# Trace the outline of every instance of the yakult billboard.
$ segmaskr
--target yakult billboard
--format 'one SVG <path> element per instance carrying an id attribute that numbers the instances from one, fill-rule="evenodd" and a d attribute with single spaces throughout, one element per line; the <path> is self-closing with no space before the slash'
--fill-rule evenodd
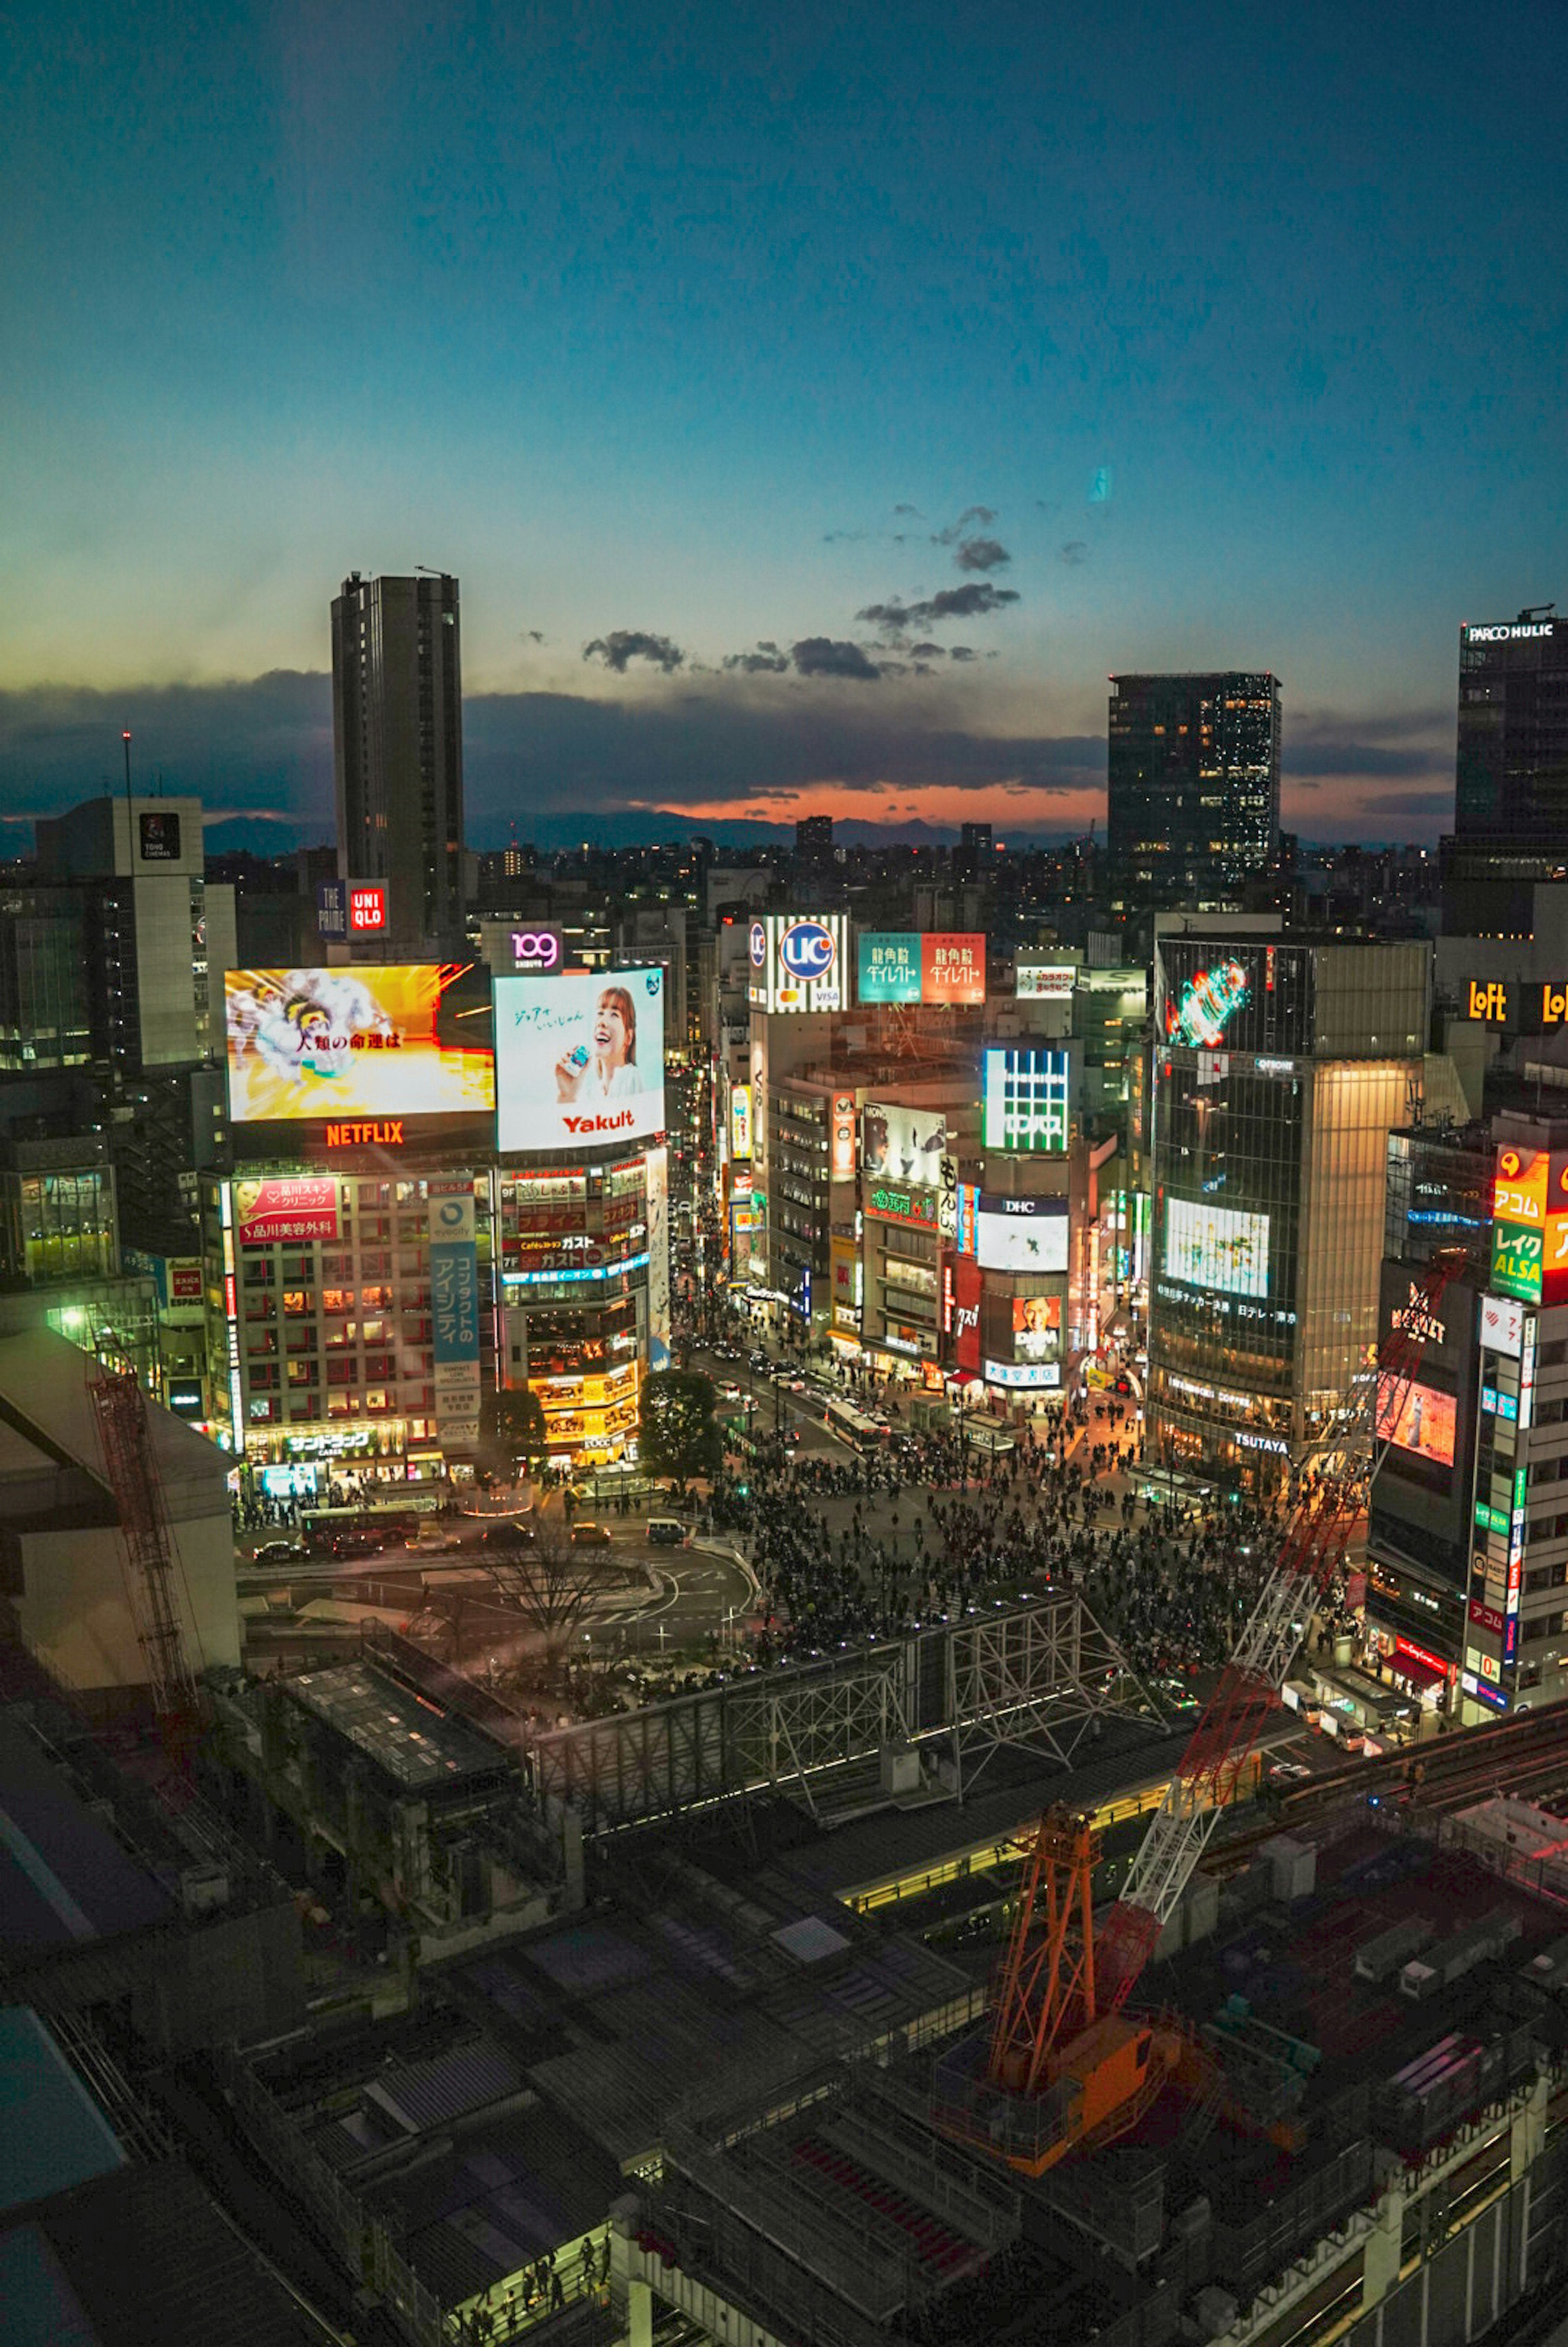
<path id="1" fill-rule="evenodd" d="M 498 978 L 495 982 L 495 1038 L 499 1149 L 546 1151 L 647 1139 L 665 1130 L 664 1058 L 664 971 L 657 967 L 592 974 L 571 973 L 548 979 Z"/>

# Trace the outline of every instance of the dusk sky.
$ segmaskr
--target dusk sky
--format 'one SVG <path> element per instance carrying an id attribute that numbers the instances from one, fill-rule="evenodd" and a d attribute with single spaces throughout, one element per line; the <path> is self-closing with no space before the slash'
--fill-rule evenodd
<path id="1" fill-rule="evenodd" d="M 281 846 L 331 827 L 328 603 L 347 569 L 451 569 L 462 579 L 470 839 L 661 836 L 731 816 L 778 822 L 811 810 L 897 826 L 986 817 L 1008 835 L 1102 823 L 1106 674 L 1116 669 L 1269 666 L 1284 680 L 1287 822 L 1311 837 L 1432 838 L 1451 818 L 1457 628 L 1561 594 L 1568 476 L 1563 120 L 1568 19 L 1560 0 L 1524 0 L 1501 15 L 1456 5 L 891 8 L 371 5 L 115 9 L 20 2 L 5 31 L 0 492 L 7 551 L 0 640 L 0 805 L 15 830 L 117 776 L 121 725 L 134 728 L 137 765 Z"/>

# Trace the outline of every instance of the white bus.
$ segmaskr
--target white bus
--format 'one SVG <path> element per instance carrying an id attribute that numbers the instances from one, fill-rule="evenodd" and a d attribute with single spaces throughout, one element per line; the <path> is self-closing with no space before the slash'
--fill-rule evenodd
<path id="1" fill-rule="evenodd" d="M 879 1447 L 886 1439 L 886 1430 L 847 1400 L 834 1395 L 826 1401 L 825 1422 L 828 1429 L 862 1451 Z"/>

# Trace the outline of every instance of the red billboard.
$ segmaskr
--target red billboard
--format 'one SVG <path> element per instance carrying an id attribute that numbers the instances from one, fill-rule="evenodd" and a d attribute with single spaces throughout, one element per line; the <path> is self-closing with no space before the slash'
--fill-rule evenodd
<path id="1" fill-rule="evenodd" d="M 982 1358 L 980 1317 L 983 1281 L 980 1265 L 974 1257 L 961 1255 L 954 1258 L 955 1325 L 955 1353 L 957 1368 L 961 1376 L 979 1377 Z"/>
<path id="2" fill-rule="evenodd" d="M 927 1004 L 941 1002 L 983 1006 L 986 999 L 986 937 L 981 933 L 925 932 L 921 938 L 921 1000 Z"/>
<path id="3" fill-rule="evenodd" d="M 236 1180 L 233 1192 L 236 1241 L 242 1246 L 285 1241 L 338 1240 L 338 1182 L 331 1176 Z"/>

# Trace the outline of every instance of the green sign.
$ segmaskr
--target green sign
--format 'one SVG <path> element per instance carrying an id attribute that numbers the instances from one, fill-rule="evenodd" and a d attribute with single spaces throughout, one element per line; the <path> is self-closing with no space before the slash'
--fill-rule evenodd
<path id="1" fill-rule="evenodd" d="M 1509 1530 L 1509 1519 L 1506 1514 L 1484 1502 L 1478 1502 L 1475 1509 L 1475 1522 L 1488 1532 L 1501 1535 L 1506 1535 Z"/>
<path id="2" fill-rule="evenodd" d="M 1491 1285 L 1494 1289 L 1528 1303 L 1539 1304 L 1543 1299 L 1543 1233 L 1518 1224 L 1498 1222 L 1493 1225 Z"/>

